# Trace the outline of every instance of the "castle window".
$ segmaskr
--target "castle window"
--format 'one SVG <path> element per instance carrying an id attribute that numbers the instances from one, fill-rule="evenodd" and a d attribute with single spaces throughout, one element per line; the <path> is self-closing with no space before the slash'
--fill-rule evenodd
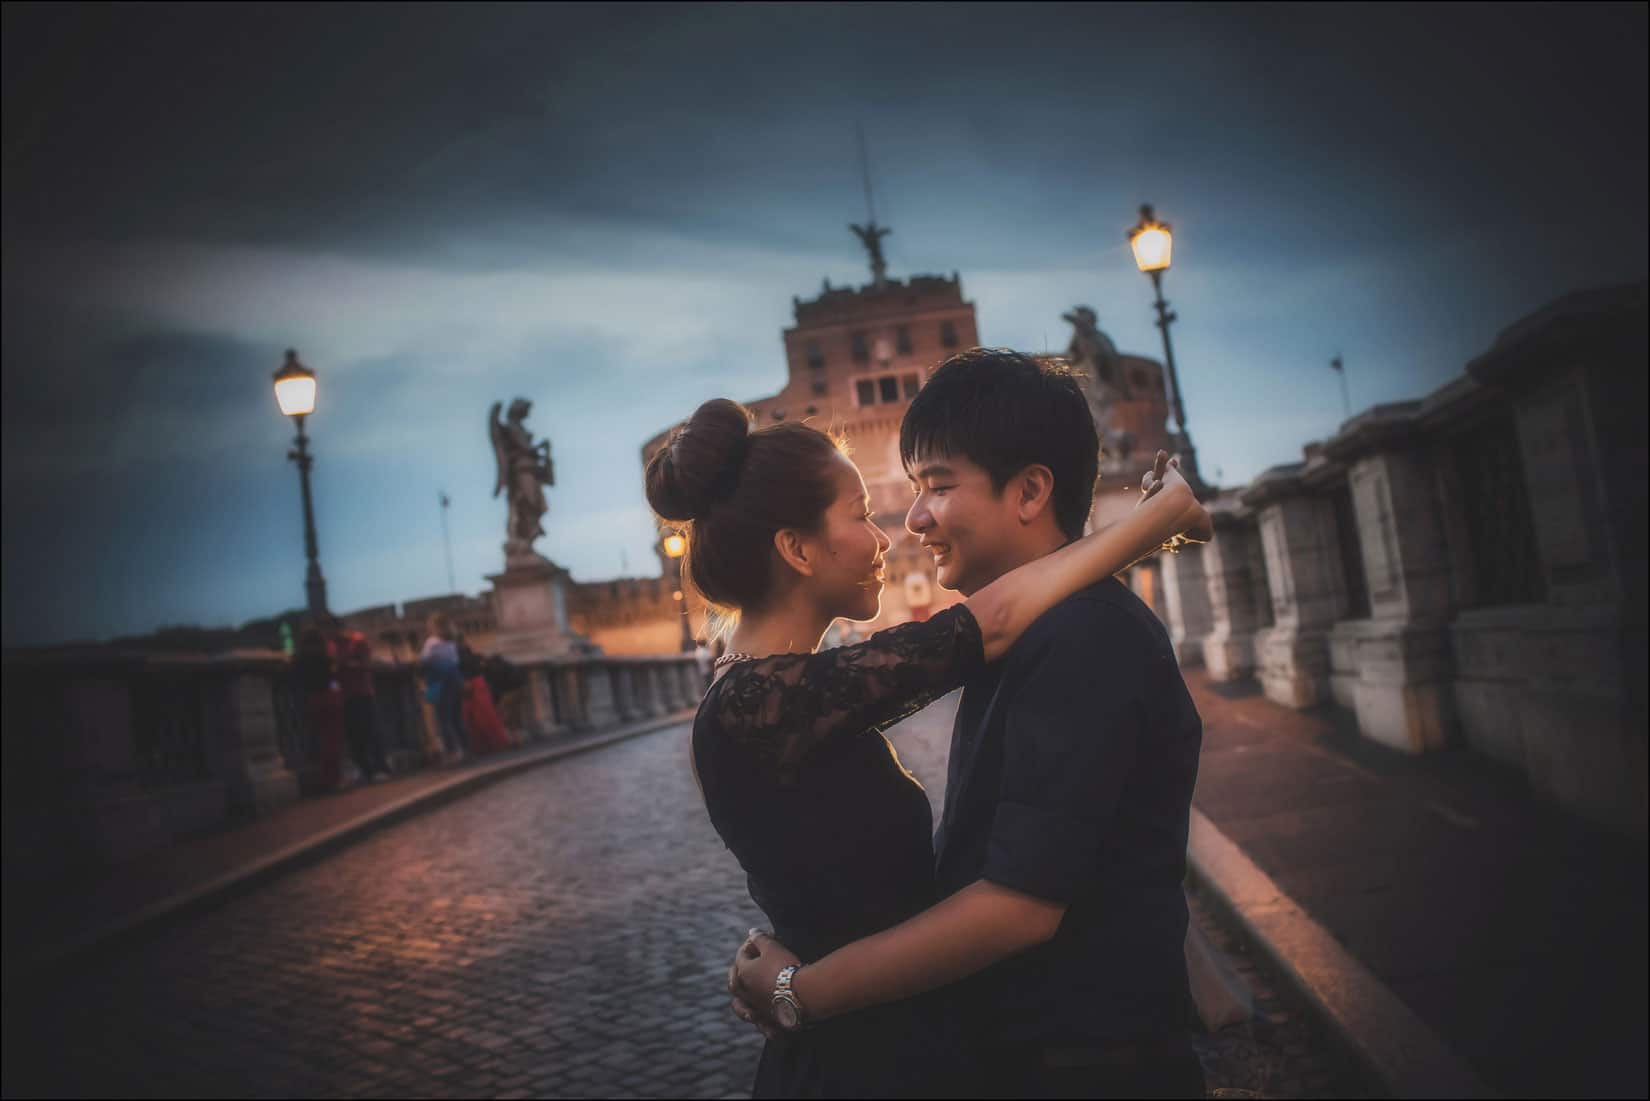
<path id="1" fill-rule="evenodd" d="M 869 406 L 875 404 L 876 396 L 874 383 L 868 379 L 861 379 L 856 384 L 856 391 L 857 401 L 860 406 Z"/>
<path id="2" fill-rule="evenodd" d="M 808 366 L 817 369 L 825 367 L 825 359 L 818 341 L 810 340 L 806 346 L 806 357 Z"/>
<path id="3" fill-rule="evenodd" d="M 817 378 L 812 381 L 811 385 L 812 393 L 817 396 L 821 396 L 828 393 L 828 382 L 822 378 Z"/>
<path id="4" fill-rule="evenodd" d="M 958 344 L 958 339 L 954 323 L 950 321 L 942 321 L 940 329 L 940 339 L 943 346 L 947 348 L 955 348 Z"/>
<path id="5" fill-rule="evenodd" d="M 901 354 L 910 354 L 912 350 L 912 343 L 908 327 L 900 324 L 896 329 L 896 349 Z"/>
<path id="6" fill-rule="evenodd" d="M 902 383 L 904 398 L 909 401 L 916 396 L 920 388 L 920 379 L 918 375 L 914 374 L 909 374 L 902 377 Z"/>
<path id="7" fill-rule="evenodd" d="M 856 330 L 851 336 L 852 355 L 855 362 L 864 363 L 869 362 L 870 356 L 869 346 L 865 332 Z"/>
<path id="8" fill-rule="evenodd" d="M 897 403 L 899 399 L 899 388 L 898 379 L 894 376 L 884 376 L 878 380 L 880 388 L 880 398 L 883 403 Z"/>

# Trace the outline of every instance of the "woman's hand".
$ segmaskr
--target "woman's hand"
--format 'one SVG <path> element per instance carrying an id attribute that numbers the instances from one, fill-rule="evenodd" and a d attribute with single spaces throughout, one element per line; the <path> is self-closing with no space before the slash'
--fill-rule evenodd
<path id="1" fill-rule="evenodd" d="M 1187 496 L 1191 497 L 1190 487 L 1180 472 L 1177 458 L 1171 458 L 1165 450 L 1158 450 L 1152 469 L 1143 475 L 1141 481 L 1141 497 L 1136 508 L 1163 490 L 1165 486 L 1178 485 L 1187 487 Z M 1184 544 L 1208 542 L 1213 536 L 1212 523 L 1205 508 L 1193 498 L 1194 503 L 1186 510 L 1183 530 L 1165 545 L 1165 549 L 1173 550 Z"/>

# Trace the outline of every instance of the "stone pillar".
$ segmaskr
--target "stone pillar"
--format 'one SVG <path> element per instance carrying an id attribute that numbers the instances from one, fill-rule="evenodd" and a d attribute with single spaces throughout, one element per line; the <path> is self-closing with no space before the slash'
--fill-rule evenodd
<path id="1" fill-rule="evenodd" d="M 1201 549 L 1212 628 L 1203 641 L 1203 658 L 1211 681 L 1228 682 L 1251 677 L 1255 667 L 1254 634 L 1260 626 L 1256 612 L 1255 580 L 1250 572 L 1257 548 L 1258 534 L 1252 513 L 1243 506 L 1235 493 L 1224 493 L 1207 503 L 1215 537 Z"/>
<path id="2" fill-rule="evenodd" d="M 272 674 L 237 670 L 220 681 L 217 711 L 218 746 L 230 809 L 246 813 L 264 813 L 297 800 L 299 793 L 298 777 L 286 767 L 280 748 L 271 679 Z"/>
<path id="3" fill-rule="evenodd" d="M 685 707 L 697 708 L 703 697 L 706 687 L 696 660 L 690 659 L 678 663 L 677 672 L 682 688 L 682 693 Z"/>
<path id="4" fill-rule="evenodd" d="M 639 712 L 642 717 L 655 717 L 661 715 L 667 710 L 658 674 L 660 670 L 659 664 L 652 661 L 641 661 L 633 665 L 632 669 L 636 676 L 639 704 Z"/>
<path id="5" fill-rule="evenodd" d="M 661 712 L 668 714 L 679 710 L 685 705 L 682 693 L 682 683 L 677 672 L 681 662 L 674 658 L 668 658 L 659 662 L 655 668 L 655 678 L 656 690 L 661 702 Z"/>
<path id="6" fill-rule="evenodd" d="M 1324 449 L 1347 466 L 1365 580 L 1369 594 L 1371 617 L 1339 623 L 1333 632 L 1334 645 L 1349 647 L 1355 672 L 1352 694 L 1361 734 L 1402 752 L 1419 753 L 1444 748 L 1452 739 L 1456 727 L 1448 626 L 1452 606 L 1448 551 L 1438 497 L 1433 455 L 1414 427 L 1419 401 L 1378 406 L 1349 421 Z"/>
<path id="7" fill-rule="evenodd" d="M 596 659 L 581 664 L 588 683 L 588 722 L 591 728 L 598 729 L 616 724 L 625 717 L 620 706 L 623 688 L 619 672 L 620 666 L 609 660 Z"/>
<path id="8" fill-rule="evenodd" d="M 552 670 L 549 665 L 534 665 L 527 670 L 527 690 L 529 701 L 527 712 L 529 733 L 536 740 L 548 737 L 561 730 L 555 710 L 551 680 Z"/>
<path id="9" fill-rule="evenodd" d="M 1262 473 L 1241 494 L 1242 503 L 1257 513 L 1275 625 L 1255 634 L 1256 673 L 1268 698 L 1295 708 L 1313 707 L 1330 699 L 1328 631 L 1341 614 L 1344 603 L 1332 505 L 1306 483 L 1307 463 L 1276 466 Z"/>
<path id="10" fill-rule="evenodd" d="M 640 694 L 634 665 L 628 659 L 614 659 L 610 666 L 613 678 L 616 705 L 621 722 L 632 722 L 645 716 L 645 712 L 641 705 Z"/>
<path id="11" fill-rule="evenodd" d="M 593 688 L 591 680 L 589 663 L 569 661 L 557 663 L 552 667 L 555 683 L 554 701 L 559 721 L 563 727 L 576 731 L 588 730 L 592 727 L 591 712 Z"/>
<path id="12" fill-rule="evenodd" d="M 1213 627 L 1203 559 L 1204 547 L 1195 544 L 1182 547 L 1177 553 L 1165 552 L 1159 555 L 1165 602 L 1165 619 L 1177 659 L 1182 667 L 1195 666 L 1203 662 L 1203 642 Z"/>

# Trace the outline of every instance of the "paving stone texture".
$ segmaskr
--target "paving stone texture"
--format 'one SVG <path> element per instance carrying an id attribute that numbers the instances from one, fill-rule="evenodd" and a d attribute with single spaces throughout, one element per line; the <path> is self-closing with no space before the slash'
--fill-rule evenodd
<path id="1" fill-rule="evenodd" d="M 536 768 L 399 825 L 213 910 L 166 926 L 94 963 L 58 970 L 42 983 L 6 989 L 5 1096 L 178 1097 L 745 1096 L 750 1086 L 762 1039 L 727 1013 L 723 984 L 727 963 L 745 929 L 763 920 L 746 895 L 742 875 L 708 824 L 686 765 L 685 725 Z M 1273 1096 L 1348 1096 L 1366 1091 L 1347 1066 L 1198 903 L 1210 934 L 1257 988 L 1262 1017 L 1199 1043 L 1212 1085 Z M 893 738 L 906 764 L 941 800 L 951 708 L 948 700 L 899 728 Z"/>

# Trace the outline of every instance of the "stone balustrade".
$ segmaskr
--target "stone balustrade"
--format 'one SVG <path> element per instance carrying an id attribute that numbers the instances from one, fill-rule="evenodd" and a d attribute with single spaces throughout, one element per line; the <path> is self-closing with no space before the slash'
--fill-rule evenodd
<path id="1" fill-rule="evenodd" d="M 1536 791 L 1578 813 L 1641 839 L 1646 835 L 1646 575 L 1645 286 L 1572 294 L 1511 327 L 1459 377 L 1421 400 L 1376 406 L 1346 421 L 1332 438 L 1307 446 L 1304 461 L 1278 466 L 1208 501 L 1216 535 L 1211 543 L 1162 558 L 1162 614 L 1183 664 L 1202 661 L 1217 682 L 1254 676 L 1268 697 L 1297 708 L 1336 704 L 1351 710 L 1363 735 L 1403 753 L 1423 753 L 1463 744 L 1522 771 Z"/>
<path id="2" fill-rule="evenodd" d="M 51 875 L 54 869 L 109 865 L 236 818 L 265 813 L 300 798 L 300 780 L 313 772 L 318 747 L 306 721 L 304 697 L 283 654 L 260 651 L 201 656 L 86 650 L 7 653 L 4 661 L 5 807 L 7 873 Z M 696 705 L 703 688 L 692 654 L 651 658 L 580 657 L 523 664 L 524 683 L 497 701 L 519 741 L 539 741 L 682 711 Z M 382 662 L 373 669 L 380 737 L 396 772 L 410 771 L 441 760 L 439 733 L 415 667 Z"/>

